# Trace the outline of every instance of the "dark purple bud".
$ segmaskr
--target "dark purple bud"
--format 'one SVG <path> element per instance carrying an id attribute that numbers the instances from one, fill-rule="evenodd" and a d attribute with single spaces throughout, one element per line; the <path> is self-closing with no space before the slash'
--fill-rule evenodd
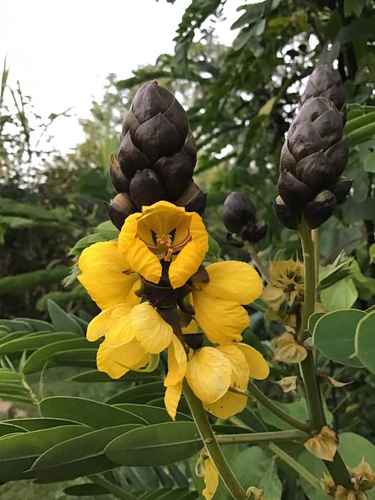
<path id="1" fill-rule="evenodd" d="M 328 167 L 331 171 L 333 176 L 337 178 L 342 174 L 345 168 L 348 158 L 349 153 L 348 146 L 345 140 L 342 140 L 333 145 L 325 151 L 325 155 L 328 163 Z"/>
<path id="2" fill-rule="evenodd" d="M 331 171 L 323 151 L 318 151 L 300 160 L 297 165 L 296 172 L 296 176 L 315 193 L 320 192 L 323 188 L 327 188 L 336 180 L 336 176 Z"/>
<path id="3" fill-rule="evenodd" d="M 196 333 L 192 334 L 184 334 L 182 337 L 185 344 L 189 347 L 194 350 L 200 349 L 203 345 L 204 337 L 202 333 Z"/>
<path id="4" fill-rule="evenodd" d="M 349 194 L 353 183 L 352 179 L 342 177 L 331 189 L 334 194 L 335 195 L 337 204 L 339 204 L 343 203 Z"/>
<path id="5" fill-rule="evenodd" d="M 328 65 L 319 65 L 313 71 L 309 78 L 304 92 L 301 99 L 301 103 L 303 103 L 312 97 L 316 97 L 320 96 L 325 97 L 333 101 L 337 108 L 341 109 L 345 102 L 345 93 L 343 84 L 341 78 L 340 73 Z"/>
<path id="6" fill-rule="evenodd" d="M 286 204 L 293 208 L 301 208 L 309 201 L 314 198 L 314 194 L 310 188 L 305 184 L 288 172 L 281 172 L 278 183 L 278 187 L 279 193 L 283 200 Z"/>
<path id="7" fill-rule="evenodd" d="M 165 112 L 171 105 L 175 98 L 167 89 L 160 87 L 157 81 L 151 81 L 143 84 L 137 91 L 132 102 L 131 108 L 140 123 L 148 120 L 157 114 Z"/>
<path id="8" fill-rule="evenodd" d="M 256 221 L 256 208 L 248 197 L 244 193 L 238 192 L 232 192 L 225 198 L 223 209 L 223 221 L 226 228 L 230 232 L 240 234 L 243 229 L 249 225 L 254 225 Z"/>
<path id="9" fill-rule="evenodd" d="M 123 173 L 118 162 L 116 157 L 113 154 L 111 158 L 110 169 L 110 174 L 113 186 L 117 192 L 128 192 L 129 188 L 129 181 L 127 177 Z"/>
<path id="10" fill-rule="evenodd" d="M 126 218 L 131 214 L 135 212 L 135 208 L 130 199 L 127 193 L 118 193 L 112 200 L 109 209 L 109 215 L 111 220 L 116 227 L 121 230 Z"/>
<path id="11" fill-rule="evenodd" d="M 133 143 L 153 162 L 163 156 L 169 156 L 174 154 L 183 146 L 185 139 L 179 132 L 173 123 L 170 122 L 163 114 L 159 113 L 159 114 L 141 124 L 132 135 Z"/>
<path id="12" fill-rule="evenodd" d="M 304 211 L 304 216 L 310 228 L 314 229 L 318 227 L 326 221 L 332 214 L 336 205 L 336 197 L 331 191 L 325 190 L 320 193 L 310 202 L 305 206 Z"/>
<path id="13" fill-rule="evenodd" d="M 194 169 L 196 162 L 196 153 L 190 144 L 186 144 L 181 150 L 173 156 L 160 158 L 154 166 L 154 169 L 157 173 L 166 189 L 169 199 L 174 201 L 180 197 L 189 185 L 191 182 Z"/>
<path id="14" fill-rule="evenodd" d="M 283 171 L 288 171 L 294 175 L 295 175 L 296 161 L 292 154 L 291 154 L 289 150 L 287 141 L 285 141 L 282 147 L 280 159 L 280 170 Z"/>
<path id="15" fill-rule="evenodd" d="M 155 172 L 149 169 L 145 169 L 136 172 L 130 182 L 130 186 L 129 191 L 131 200 L 139 210 L 144 206 L 152 205 L 158 201 L 166 199 L 166 193 Z"/>
<path id="16" fill-rule="evenodd" d="M 263 223 L 257 223 L 255 224 L 246 226 L 241 232 L 241 239 L 245 241 L 247 241 L 254 244 L 257 243 L 265 237 L 267 232 L 267 225 Z"/>
<path id="17" fill-rule="evenodd" d="M 207 195 L 201 191 L 195 183 L 192 182 L 182 195 L 175 203 L 176 205 L 185 207 L 185 210 L 189 212 L 196 212 L 202 215 L 206 207 Z"/>
<path id="18" fill-rule="evenodd" d="M 151 163 L 147 156 L 136 147 L 131 139 L 130 132 L 127 132 L 123 138 L 119 149 L 118 156 L 118 161 L 122 170 L 124 174 L 127 178 L 131 179 L 137 170 L 141 170 L 146 168 L 150 168 Z"/>
<path id="19" fill-rule="evenodd" d="M 298 211 L 292 208 L 285 204 L 281 196 L 277 196 L 274 203 L 274 208 L 277 216 L 282 224 L 286 227 L 290 229 L 296 229 L 300 221 L 300 215 Z"/>

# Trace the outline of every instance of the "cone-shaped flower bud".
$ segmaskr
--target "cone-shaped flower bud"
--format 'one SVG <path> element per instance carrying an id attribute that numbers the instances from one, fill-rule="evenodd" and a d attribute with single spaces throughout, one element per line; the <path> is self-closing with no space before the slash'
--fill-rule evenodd
<path id="1" fill-rule="evenodd" d="M 129 189 L 129 182 L 128 178 L 124 175 L 116 158 L 112 155 L 109 171 L 110 169 L 110 174 L 113 185 L 117 192 L 122 193 L 120 192 L 126 193 Z"/>
<path id="2" fill-rule="evenodd" d="M 255 243 L 261 240 L 265 235 L 267 231 L 267 227 L 264 223 L 256 224 L 256 209 L 252 202 L 244 193 L 238 192 L 231 192 L 225 200 L 223 210 L 223 222 L 228 231 L 239 235 L 243 240 Z"/>
<path id="3" fill-rule="evenodd" d="M 115 226 L 119 229 L 121 229 L 124 223 L 127 216 L 136 211 L 134 206 L 131 201 L 129 195 L 125 193 L 118 193 L 112 200 L 109 209 L 109 214 L 110 218 Z"/>
<path id="4" fill-rule="evenodd" d="M 182 194 L 186 190 L 186 186 L 191 182 L 194 168 L 196 163 L 196 153 L 193 147 L 188 143 L 186 143 L 181 150 L 171 157 L 163 157 L 158 160 L 155 165 L 154 168 L 164 185 L 169 199 L 173 201 L 177 200 Z"/>
<path id="5" fill-rule="evenodd" d="M 347 177 L 342 177 L 335 185 L 332 189 L 332 191 L 335 195 L 337 204 L 340 204 L 345 201 L 346 198 L 350 192 L 353 183 L 352 179 L 346 178 Z"/>
<path id="6" fill-rule="evenodd" d="M 166 199 L 165 190 L 154 171 L 150 169 L 146 169 L 136 172 L 131 181 L 129 190 L 131 199 L 138 209 L 140 209 L 144 206 L 151 205 L 160 200 Z"/>
<path id="7" fill-rule="evenodd" d="M 291 125 L 281 152 L 280 165 L 280 175 L 278 185 L 279 194 L 284 204 L 278 201 L 275 206 L 278 215 L 281 221 L 288 213 L 287 220 L 295 211 L 295 218 L 299 220 L 303 212 L 311 227 L 317 227 L 328 219 L 337 203 L 343 201 L 350 190 L 350 183 L 346 182 L 341 184 L 339 179 L 346 165 L 348 154 L 348 148 L 343 138 L 344 124 L 344 116 L 342 110 L 344 102 L 344 89 L 338 72 L 333 70 L 328 66 L 318 66 L 311 75 L 301 101 L 302 105 Z M 293 222 L 287 222 L 287 227 L 295 226 Z"/>
<path id="8" fill-rule="evenodd" d="M 322 96 L 328 98 L 335 104 L 337 108 L 341 110 L 345 102 L 345 93 L 340 74 L 338 71 L 334 70 L 328 65 L 318 65 L 310 76 L 306 86 L 306 88 L 301 99 L 302 104 L 312 97 Z"/>
<path id="9" fill-rule="evenodd" d="M 282 224 L 286 227 L 290 229 L 297 229 L 298 224 L 300 220 L 299 213 L 284 202 L 280 195 L 276 197 L 274 204 L 274 208 L 277 216 Z"/>
<path id="10" fill-rule="evenodd" d="M 193 182 L 191 182 L 188 187 L 181 196 L 176 202 L 176 205 L 185 207 L 186 211 L 191 212 L 196 212 L 202 215 L 206 207 L 207 195 L 201 191 L 197 185 Z"/>
<path id="11" fill-rule="evenodd" d="M 196 162 L 196 151 L 190 134 L 187 116 L 183 108 L 169 91 L 159 86 L 157 81 L 146 83 L 139 88 L 124 121 L 120 146 L 116 160 L 111 167 L 111 177 L 116 190 L 120 192 L 128 192 L 132 203 L 139 209 L 146 205 L 150 205 L 162 200 L 172 202 L 180 206 L 184 206 L 187 211 L 196 211 L 203 214 L 206 203 L 206 197 L 193 182 L 192 178 Z"/>
<path id="12" fill-rule="evenodd" d="M 309 226 L 313 229 L 318 227 L 324 222 L 331 216 L 336 205 L 336 197 L 331 191 L 325 190 L 320 193 L 310 202 L 305 206 L 304 212 L 304 216 Z"/>

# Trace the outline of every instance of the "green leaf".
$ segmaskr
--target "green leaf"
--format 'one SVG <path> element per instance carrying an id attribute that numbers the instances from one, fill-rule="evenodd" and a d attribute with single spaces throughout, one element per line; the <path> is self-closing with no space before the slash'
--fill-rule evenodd
<path id="1" fill-rule="evenodd" d="M 26 429 L 16 424 L 9 423 L 5 421 L 1 421 L 0 426 L 0 437 L 10 434 L 21 432 L 25 432 L 27 430 Z"/>
<path id="2" fill-rule="evenodd" d="M 0 354 L 6 354 L 25 351 L 26 350 L 35 350 L 46 345 L 49 345 L 54 342 L 59 341 L 75 338 L 77 338 L 76 333 L 65 332 L 60 333 L 46 333 L 23 336 L 23 337 L 0 344 Z"/>
<path id="3" fill-rule="evenodd" d="M 107 400 L 106 402 L 110 404 L 127 403 L 139 403 L 148 402 L 153 399 L 154 399 L 164 393 L 164 388 L 162 383 L 158 381 L 146 384 L 137 385 L 136 387 L 132 387 L 116 394 Z"/>
<path id="4" fill-rule="evenodd" d="M 344 309 L 323 315 L 317 322 L 313 334 L 313 343 L 323 355 L 332 360 L 349 366 L 358 367 L 362 366 L 360 361 L 354 356 L 355 348 L 355 334 L 357 326 L 361 319 L 365 316 L 365 312 L 354 309 Z"/>
<path id="5" fill-rule="evenodd" d="M 146 373 L 138 372 L 131 372 L 126 374 L 124 378 L 115 380 L 110 377 L 106 373 L 95 370 L 89 370 L 73 376 L 68 379 L 68 381 L 83 383 L 87 383 L 110 382 L 114 383 L 135 382 L 148 382 L 160 380 L 159 376 Z"/>
<path id="6" fill-rule="evenodd" d="M 360 17 L 366 3 L 366 0 L 344 0 L 344 13 L 345 17 L 350 17 L 353 15 L 357 16 L 355 17 Z"/>
<path id="7" fill-rule="evenodd" d="M 145 420 L 130 412 L 99 402 L 88 399 L 76 397 L 71 397 L 55 396 L 43 400 L 40 404 L 40 409 L 42 416 L 56 418 L 64 418 L 88 425 L 94 428 L 108 427 L 126 424 L 142 424 L 147 423 Z"/>
<path id="8" fill-rule="evenodd" d="M 20 418 L 2 421 L 3 423 L 20 426 L 22 428 L 28 431 L 34 431 L 49 428 L 61 426 L 71 425 L 75 425 L 78 423 L 72 420 L 56 418 L 51 418 L 36 417 L 32 418 Z"/>
<path id="9" fill-rule="evenodd" d="M 58 352 L 53 355 L 53 362 L 59 365 L 66 366 L 78 366 L 91 367 L 96 366 L 96 359 L 97 349 L 93 346 L 84 348 Z"/>
<path id="10" fill-rule="evenodd" d="M 367 314 L 358 322 L 355 337 L 355 351 L 356 355 L 362 364 L 370 371 L 375 374 L 375 311 L 374 311 Z"/>
<path id="11" fill-rule="evenodd" d="M 23 473 L 41 453 L 60 442 L 87 432 L 89 428 L 79 425 L 70 425 L 24 433 L 20 433 L 2 437 L 0 449 L 0 481 L 7 481 L 19 479 L 25 479 L 31 476 Z"/>
<path id="12" fill-rule="evenodd" d="M 25 331 L 32 331 L 32 329 L 26 321 L 16 320 L 12 320 L 0 319 L 0 326 L 3 326 L 7 329 L 11 331 L 20 331 L 18 330 Z"/>
<path id="13" fill-rule="evenodd" d="M 83 484 L 70 486 L 64 489 L 64 494 L 70 496 L 78 497 L 82 497 L 86 496 L 95 497 L 101 495 L 107 495 L 109 494 L 108 490 L 101 486 L 91 483 L 85 483 Z"/>
<path id="14" fill-rule="evenodd" d="M 55 330 L 52 324 L 48 323 L 47 321 L 39 320 L 31 318 L 16 318 L 16 321 L 21 321 L 27 323 L 33 330 L 37 332 L 40 331 L 53 331 Z"/>
<path id="15" fill-rule="evenodd" d="M 59 306 L 54 302 L 52 300 L 48 300 L 48 312 L 52 322 L 56 330 L 63 331 L 78 333 L 83 335 L 83 331 L 80 325 L 72 318 Z"/>
<path id="16" fill-rule="evenodd" d="M 124 403 L 120 404 L 117 404 L 116 407 L 130 412 L 137 415 L 146 420 L 149 424 L 153 424 L 160 423 L 166 421 L 170 423 L 171 419 L 166 410 L 162 408 L 148 404 L 143 404 Z M 179 412 L 177 412 L 176 416 L 176 420 L 183 420 L 185 421 L 190 419 L 189 416 Z"/>
<path id="17" fill-rule="evenodd" d="M 115 439 L 105 448 L 105 453 L 109 459 L 116 463 L 124 465 L 138 466 L 167 465 L 191 457 L 201 449 L 203 445 L 201 441 L 194 422 L 169 422 L 136 429 Z"/>
<path id="18" fill-rule="evenodd" d="M 59 353 L 69 351 L 73 351 L 80 348 L 86 348 L 90 345 L 88 341 L 84 338 L 76 338 L 71 340 L 62 340 L 40 348 L 32 353 L 26 362 L 23 368 L 23 372 L 27 374 L 42 370 L 47 361 L 53 360 L 53 356 Z"/>
<path id="19" fill-rule="evenodd" d="M 371 263 L 375 263 L 375 243 L 371 245 L 369 251 L 370 259 Z"/>
<path id="20" fill-rule="evenodd" d="M 351 277 L 348 277 L 339 281 L 338 281 L 331 286 L 322 290 L 321 293 L 321 300 L 326 309 L 330 311 L 334 311 L 339 309 L 350 308 L 354 304 L 358 297 L 358 292 L 353 281 Z"/>
<path id="21" fill-rule="evenodd" d="M 268 500 L 280 500 L 282 495 L 282 484 L 279 478 L 275 461 L 274 457 L 269 463 L 266 470 L 263 475 L 259 483 L 259 488 L 263 490 L 264 498 Z"/>
<path id="22" fill-rule="evenodd" d="M 115 426 L 94 431 L 68 440 L 51 447 L 35 461 L 31 469 L 40 483 L 68 480 L 74 479 L 81 476 L 95 474 L 109 470 L 117 466 L 106 457 L 104 453 L 104 449 L 107 444 L 118 436 L 122 435 L 138 426 L 134 424 L 127 424 L 119 426 Z"/>

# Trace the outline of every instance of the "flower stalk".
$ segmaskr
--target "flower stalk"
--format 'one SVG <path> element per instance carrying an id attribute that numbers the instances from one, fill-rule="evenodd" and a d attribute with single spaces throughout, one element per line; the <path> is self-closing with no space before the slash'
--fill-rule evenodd
<path id="1" fill-rule="evenodd" d="M 285 441 L 288 442 L 296 440 L 300 441 L 305 440 L 308 436 L 306 433 L 298 430 L 287 430 L 285 431 L 264 432 L 254 433 L 248 433 L 229 435 L 217 435 L 216 437 L 218 442 L 223 445 L 228 444 L 237 444 L 241 443 L 262 445 L 260 444 L 267 444 L 271 442 L 281 442 Z"/>
<path id="2" fill-rule="evenodd" d="M 201 402 L 194 394 L 186 382 L 184 385 L 184 396 L 188 404 L 198 430 L 203 442 L 204 443 L 209 455 L 215 466 L 225 486 L 233 499 L 238 500 L 247 499 L 246 493 L 238 481 L 226 460 L 219 445 L 214 432 L 209 422 L 207 414 L 205 411 Z"/>
<path id="3" fill-rule="evenodd" d="M 314 245 L 311 232 L 303 219 L 298 229 L 302 245 L 304 265 L 305 287 L 304 302 L 302 310 L 301 327 L 299 334 L 301 341 L 305 338 L 307 331 L 309 317 L 314 313 L 315 308 L 316 286 L 316 269 Z M 312 350 L 309 350 L 306 359 L 300 364 L 300 368 L 305 389 L 305 394 L 307 400 L 312 430 L 317 433 L 327 424 L 324 412 L 319 382 L 317 376 L 314 355 Z M 350 475 L 343 460 L 337 451 L 332 462 L 325 461 L 325 464 L 337 485 L 341 485 L 347 488 L 351 485 Z"/>

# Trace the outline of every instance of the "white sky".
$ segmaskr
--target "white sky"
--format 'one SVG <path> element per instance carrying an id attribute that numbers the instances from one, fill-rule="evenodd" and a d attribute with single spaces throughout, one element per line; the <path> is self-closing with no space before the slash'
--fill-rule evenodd
<path id="1" fill-rule="evenodd" d="M 37 112 L 47 116 L 52 112 L 60 112 L 68 108 L 73 108 L 73 117 L 56 123 L 53 131 L 57 147 L 65 151 L 75 145 L 82 137 L 77 117 L 87 116 L 92 98 L 101 96 L 106 75 L 116 73 L 120 79 L 129 77 L 134 69 L 142 65 L 155 62 L 157 56 L 164 52 L 173 52 L 175 31 L 186 7 L 190 4 L 190 0 L 179 0 L 173 5 L 163 0 L 70 0 L 0 0 L 0 65 L 5 57 L 10 68 L 11 81 L 20 80 L 24 93 L 31 96 Z M 238 15 L 235 10 L 240 0 L 228 0 L 228 21 L 218 28 L 221 41 L 230 42 L 234 35 L 228 28 Z"/>

